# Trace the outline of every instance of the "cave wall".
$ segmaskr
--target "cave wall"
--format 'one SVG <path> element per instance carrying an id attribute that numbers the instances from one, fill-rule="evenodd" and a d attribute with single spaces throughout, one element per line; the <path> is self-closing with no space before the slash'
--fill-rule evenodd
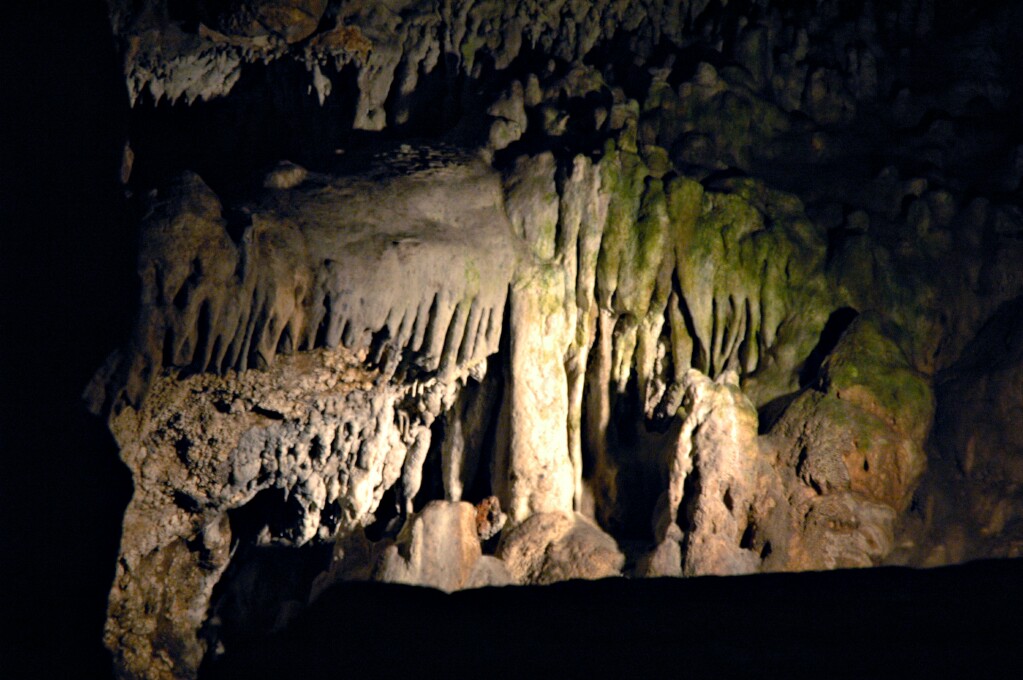
<path id="1" fill-rule="evenodd" d="M 1007 433 L 1023 401 L 1013 377 L 1021 271 L 1019 99 L 1009 75 L 1020 60 L 1011 40 L 1020 12 L 1012 6 L 808 2 L 378 3 L 269 1 L 108 3 L 132 110 L 120 177 L 139 226 L 137 317 L 133 328 L 85 390 L 90 410 L 106 419 L 134 480 L 108 612 L 106 642 L 125 677 L 189 677 L 251 636 L 285 627 L 298 610 L 338 580 L 379 580 L 454 589 L 614 576 L 683 576 L 946 563 L 1018 551 L 1016 443 Z"/>

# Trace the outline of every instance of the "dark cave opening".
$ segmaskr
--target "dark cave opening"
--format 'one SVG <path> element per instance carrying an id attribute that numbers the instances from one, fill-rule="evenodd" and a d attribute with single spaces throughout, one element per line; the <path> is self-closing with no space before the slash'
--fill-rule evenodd
<path id="1" fill-rule="evenodd" d="M 859 315 L 858 311 L 850 307 L 843 307 L 832 312 L 821 332 L 819 341 L 808 356 L 799 372 L 799 382 L 800 388 L 805 388 L 816 380 L 825 359 L 835 348 L 842 335 Z"/>
<path id="2" fill-rule="evenodd" d="M 592 410 L 600 400 L 591 392 L 603 385 L 597 377 L 599 357 L 596 348 L 601 340 L 596 337 L 586 370 L 589 377 L 584 383 L 581 414 L 582 434 L 582 478 L 584 485 L 598 484 L 602 466 L 610 465 L 614 479 L 614 498 L 607 498 L 603 489 L 594 488 L 595 520 L 615 539 L 626 554 L 626 572 L 630 571 L 644 552 L 650 549 L 654 542 L 654 526 L 652 521 L 667 474 L 665 467 L 666 451 L 678 438 L 679 419 L 655 409 L 653 419 L 647 419 L 636 370 L 631 370 L 623 392 L 618 392 L 614 381 L 604 386 L 609 392 L 611 414 L 601 442 L 593 438 L 602 435 L 592 429 Z M 597 451 L 606 451 L 607 462 L 597 461 Z M 672 375 L 670 363 L 665 370 L 665 375 Z"/>
<path id="3" fill-rule="evenodd" d="M 397 491 L 397 485 L 393 485 L 383 493 L 377 508 L 374 513 L 374 520 L 364 528 L 366 538 L 374 543 L 394 534 L 398 530 L 397 521 L 402 514 Z"/>
<path id="4" fill-rule="evenodd" d="M 608 451 L 617 470 L 616 483 L 617 491 L 615 521 L 605 529 L 619 541 L 651 543 L 654 539 L 652 518 L 664 484 L 662 464 L 665 448 L 671 445 L 676 428 L 650 428 L 644 414 L 643 396 L 639 394 L 639 383 L 636 371 L 632 371 L 624 392 L 613 397 L 612 415 L 607 440 Z"/>
<path id="5" fill-rule="evenodd" d="M 260 491 L 250 500 L 242 506 L 228 511 L 233 539 L 239 543 L 259 541 L 262 534 L 266 540 L 275 537 L 280 539 L 294 522 L 295 517 L 285 488 L 271 487 Z"/>
<path id="6" fill-rule="evenodd" d="M 213 589 L 208 612 L 200 634 L 207 644 L 207 655 L 203 663 L 208 667 L 224 650 L 282 629 L 307 606 L 314 579 L 328 568 L 334 548 L 333 541 L 313 541 L 300 547 L 273 540 L 292 537 L 297 512 L 301 511 L 294 498 L 288 499 L 284 490 L 276 487 L 261 490 L 246 504 L 228 512 L 232 538 L 232 554 L 229 564 Z M 327 507 L 324 512 L 328 524 L 339 509 Z"/>
<path id="7" fill-rule="evenodd" d="M 343 152 L 353 144 L 356 133 L 352 130 L 357 94 L 357 73 L 354 67 L 346 66 L 338 72 L 331 63 L 321 67 L 334 84 L 334 89 L 321 106 L 315 93 L 291 87 L 291 83 L 310 81 L 312 77 L 303 66 L 290 60 L 278 60 L 265 65 L 258 63 L 243 65 L 239 79 L 229 95 L 208 101 L 156 103 L 146 90 L 132 110 L 130 136 L 135 159 L 129 185 L 138 193 L 167 184 L 176 175 L 187 170 L 194 171 L 221 196 L 227 200 L 243 198 L 258 186 L 264 174 L 278 161 L 288 160 L 311 169 L 324 169 L 336 161 L 339 149 Z"/>
<path id="8" fill-rule="evenodd" d="M 441 451 L 446 429 L 444 418 L 436 418 L 430 428 L 431 432 L 430 446 L 423 465 L 421 486 L 414 499 L 413 508 L 414 512 L 419 513 L 430 501 L 445 499 L 441 456 Z"/>
<path id="9" fill-rule="evenodd" d="M 333 550 L 333 543 L 312 544 L 300 547 L 284 546 L 259 546 L 249 542 L 239 543 L 230 563 L 213 590 L 207 617 L 200 635 L 207 642 L 207 656 L 203 663 L 208 664 L 222 653 L 247 642 L 282 630 L 308 606 L 313 580 L 328 568 Z"/>
<path id="10" fill-rule="evenodd" d="M 476 504 L 493 494 L 493 468 L 496 449 L 498 445 L 498 435 L 505 383 L 505 379 L 500 368 L 501 361 L 498 354 L 488 358 L 488 369 L 484 380 L 487 384 L 469 381 L 464 389 L 470 392 L 466 399 L 478 399 L 485 400 L 483 408 L 485 412 L 490 414 L 485 423 L 478 455 L 476 472 L 471 481 L 463 490 L 463 500 Z"/>

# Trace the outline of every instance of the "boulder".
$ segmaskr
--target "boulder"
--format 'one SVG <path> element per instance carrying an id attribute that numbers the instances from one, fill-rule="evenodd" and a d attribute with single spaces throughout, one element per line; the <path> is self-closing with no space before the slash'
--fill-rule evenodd
<path id="1" fill-rule="evenodd" d="M 597 579 L 620 575 L 625 559 L 614 540 L 587 518 L 577 513 L 573 514 L 553 512 L 535 514 L 519 525 L 505 532 L 496 555 L 503 560 L 510 574 L 519 584 L 547 584 L 570 579 Z"/>
<path id="2" fill-rule="evenodd" d="M 420 512 L 409 519 L 394 543 L 385 550 L 374 574 L 374 580 L 428 586 L 449 592 L 463 587 L 475 576 L 475 583 L 489 585 L 488 578 L 500 579 L 499 571 L 491 566 L 478 571 L 474 569 L 482 554 L 476 526 L 476 510 L 471 504 L 463 502 L 431 501 Z"/>

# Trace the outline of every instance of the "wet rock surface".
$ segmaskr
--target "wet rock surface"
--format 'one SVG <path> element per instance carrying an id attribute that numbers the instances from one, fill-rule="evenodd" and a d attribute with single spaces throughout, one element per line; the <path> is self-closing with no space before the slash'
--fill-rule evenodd
<path id="1" fill-rule="evenodd" d="M 1021 61 L 1012 39 L 1022 15 L 1010 2 L 950 9 L 930 3 L 644 2 L 109 2 L 133 114 L 120 178 L 139 226 L 139 296 L 133 328 L 85 390 L 87 406 L 106 421 L 134 481 L 109 603 L 105 640 L 122 677 L 178 678 L 239 667 L 260 656 L 259 639 L 291 646 L 308 626 L 356 583 L 388 597 L 434 597 L 381 584 L 421 585 L 452 593 L 446 604 L 471 601 L 466 589 L 600 579 L 591 592 L 608 594 L 623 577 L 730 575 L 900 565 L 931 566 L 1019 553 L 1019 363 L 1023 247 L 1018 92 L 1009 75 Z"/>

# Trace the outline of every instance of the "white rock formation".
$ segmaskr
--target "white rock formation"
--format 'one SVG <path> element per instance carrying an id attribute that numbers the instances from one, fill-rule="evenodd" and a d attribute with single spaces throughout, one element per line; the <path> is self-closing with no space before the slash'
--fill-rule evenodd
<path id="1" fill-rule="evenodd" d="M 742 542 L 753 512 L 759 474 L 763 473 L 757 436 L 756 410 L 739 389 L 738 375 L 726 371 L 716 382 L 692 369 L 683 378 L 682 386 L 684 393 L 680 415 L 683 419 L 670 469 L 664 517 L 659 520 L 657 533 L 664 540 L 685 535 L 683 575 L 715 574 L 722 575 L 756 572 L 760 565 L 760 557 Z M 679 518 L 680 508 L 686 516 Z"/>

